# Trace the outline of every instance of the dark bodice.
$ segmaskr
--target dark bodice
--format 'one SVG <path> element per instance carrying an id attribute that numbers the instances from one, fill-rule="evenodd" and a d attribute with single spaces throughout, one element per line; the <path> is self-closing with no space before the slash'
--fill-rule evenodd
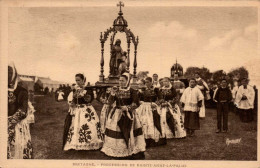
<path id="1" fill-rule="evenodd" d="M 8 116 L 11 116 L 15 114 L 18 110 L 19 109 L 26 113 L 27 113 L 28 105 L 28 94 L 27 90 L 22 87 L 18 86 L 17 87 L 14 91 L 15 92 L 8 92 Z"/>
<path id="2" fill-rule="evenodd" d="M 110 95 L 109 98 L 109 104 L 113 104 L 116 100 L 116 105 L 117 107 L 131 105 L 132 103 L 136 103 L 136 105 L 139 105 L 139 99 L 137 93 L 137 91 L 131 88 L 127 90 L 118 90 L 115 96 Z"/>
<path id="3" fill-rule="evenodd" d="M 149 102 L 153 102 L 157 101 L 158 97 L 158 93 L 159 89 L 157 88 L 151 87 L 153 88 L 146 88 L 139 93 L 140 101 Z"/>
<path id="4" fill-rule="evenodd" d="M 74 97 L 73 100 L 74 103 L 77 104 L 87 104 L 87 101 L 83 98 L 78 98 Z"/>
<path id="5" fill-rule="evenodd" d="M 166 101 L 172 100 L 176 97 L 177 93 L 175 89 L 176 88 L 170 87 L 172 88 L 166 88 L 168 89 L 163 88 L 165 89 L 160 89 L 159 93 L 159 97 L 160 99 L 164 99 Z"/>
<path id="6" fill-rule="evenodd" d="M 82 96 L 78 96 L 77 91 L 73 91 L 73 102 L 76 104 L 88 104 L 92 102 L 94 98 L 94 95 L 93 90 L 89 89 L 85 89 L 87 88 L 83 89 L 86 90 L 86 94 L 84 94 L 83 98 Z"/>

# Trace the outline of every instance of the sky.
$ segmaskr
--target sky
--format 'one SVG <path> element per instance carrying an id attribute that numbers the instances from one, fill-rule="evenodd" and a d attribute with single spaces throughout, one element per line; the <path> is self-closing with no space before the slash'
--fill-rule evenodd
<path id="1" fill-rule="evenodd" d="M 234 68 L 245 66 L 249 71 L 251 81 L 253 84 L 259 81 L 260 77 L 257 73 L 258 65 L 260 62 L 257 47 L 258 28 L 257 7 L 184 7 L 171 6 L 167 7 L 163 6 L 127 6 L 126 3 L 123 9 L 124 17 L 128 22 L 128 26 L 135 35 L 139 37 L 139 42 L 137 54 L 137 71 L 149 71 L 149 74 L 157 73 L 159 77 L 170 76 L 170 69 L 177 59 L 178 61 L 185 69 L 190 66 L 207 67 L 213 72 L 222 69 L 227 72 Z M 74 77 L 76 73 L 85 73 L 88 82 L 94 83 L 99 80 L 100 68 L 101 46 L 99 41 L 100 33 L 111 27 L 118 14 L 118 8 L 115 6 L 102 7 L 37 7 L 9 8 L 8 16 L 9 60 L 14 61 L 18 71 L 18 73 L 48 77 L 54 80 L 69 82 L 74 82 Z M 105 64 L 104 71 L 106 77 L 109 71 L 108 63 L 110 58 L 109 43 L 109 39 L 105 45 Z M 122 42 L 122 49 L 126 50 L 127 48 L 124 34 L 118 34 L 115 38 L 120 38 Z M 132 71 L 134 54 L 133 46 L 131 46 L 130 57 L 130 70 Z"/>

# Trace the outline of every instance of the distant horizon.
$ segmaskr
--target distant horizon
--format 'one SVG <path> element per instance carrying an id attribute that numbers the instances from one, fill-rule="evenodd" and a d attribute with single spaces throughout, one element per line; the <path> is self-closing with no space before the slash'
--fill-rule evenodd
<path id="1" fill-rule="evenodd" d="M 45 77 L 47 76 L 32 75 L 24 74 L 19 74 L 19 73 L 18 71 L 18 75 L 33 76 L 35 77 L 48 78 L 54 81 L 56 81 L 61 83 L 65 83 L 65 84 L 67 83 L 72 84 L 76 82 L 74 81 L 62 81 L 56 80 L 52 78 L 49 76 Z M 151 77 L 152 77 L 153 73 L 152 75 L 149 70 L 147 70 L 145 71 L 137 71 L 137 75 L 140 72 L 145 72 L 147 71 L 148 72 L 148 76 Z M 234 69 L 239 68 L 244 66 L 240 66 L 240 67 L 231 68 L 229 71 L 225 71 L 223 70 L 226 74 L 227 74 L 233 70 Z M 192 67 L 196 67 L 194 66 L 190 66 L 186 68 L 184 72 L 183 70 L 183 74 L 184 78 L 186 76 L 184 75 L 187 69 L 187 68 Z M 161 78 L 165 77 L 169 77 L 171 76 L 170 73 L 170 68 L 169 71 L 169 76 L 158 77 Z M 221 69 L 214 71 L 209 71 L 211 72 L 209 73 L 213 73 L 221 70 L 223 69 Z M 94 83 L 98 82 L 98 78 L 97 76 L 97 81 L 95 82 L 90 82 L 90 84 L 96 84 Z M 201 67 L 197 67 L 199 68 L 203 68 L 203 67 L 206 68 L 210 70 L 210 69 L 205 66 L 203 66 Z M 90 81 L 85 82 L 87 83 Z M 107 78 L 107 76 L 104 77 Z M 250 74 L 249 75 L 250 77 Z M 249 79 L 250 81 L 250 78 Z"/>

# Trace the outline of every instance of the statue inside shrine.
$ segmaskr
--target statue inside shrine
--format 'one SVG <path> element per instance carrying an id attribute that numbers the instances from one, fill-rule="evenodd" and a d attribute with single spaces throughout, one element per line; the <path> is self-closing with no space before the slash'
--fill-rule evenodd
<path id="1" fill-rule="evenodd" d="M 96 86 L 106 86 L 104 87 L 118 85 L 119 83 L 119 77 L 122 73 L 126 72 L 130 73 L 129 69 L 130 63 L 130 57 L 132 57 L 132 61 L 131 62 L 133 66 L 132 78 L 131 87 L 136 87 L 138 86 L 136 82 L 137 80 L 136 74 L 137 62 L 137 50 L 139 42 L 138 36 L 135 36 L 133 32 L 128 28 L 128 22 L 124 19 L 123 14 L 122 8 L 125 5 L 121 2 L 119 2 L 118 7 L 121 7 L 117 17 L 113 22 L 113 26 L 106 29 L 106 31 L 100 33 L 101 52 L 100 69 L 99 81 L 96 82 Z M 105 63 L 104 55 L 107 55 L 105 49 L 105 43 L 110 37 L 110 56 L 108 66 L 109 64 L 109 75 L 105 78 L 104 71 L 104 67 Z M 127 49 L 123 50 L 121 46 L 121 40 L 114 37 L 120 33 L 126 34 L 125 39 Z M 129 54 L 132 53 L 133 57 Z M 133 48 L 131 49 L 131 45 Z"/>
<path id="2" fill-rule="evenodd" d="M 121 40 L 119 39 L 118 38 L 113 46 L 112 45 L 111 51 L 110 66 L 110 75 L 114 76 L 118 76 L 119 74 L 119 72 L 118 71 L 121 60 L 122 54 L 123 56 L 123 51 L 121 47 Z"/>

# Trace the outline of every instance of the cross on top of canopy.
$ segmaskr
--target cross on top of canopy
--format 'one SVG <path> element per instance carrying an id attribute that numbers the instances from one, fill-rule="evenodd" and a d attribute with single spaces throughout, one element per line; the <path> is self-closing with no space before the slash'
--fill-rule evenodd
<path id="1" fill-rule="evenodd" d="M 121 8 L 122 7 L 124 7 L 124 3 L 120 1 L 118 5 L 117 3 L 117 6 L 120 7 L 119 15 L 123 15 Z"/>
<path id="2" fill-rule="evenodd" d="M 126 27 L 128 27 L 128 23 L 127 22 L 124 18 L 123 16 L 122 7 L 124 7 L 124 3 L 120 1 L 117 5 L 117 7 L 120 7 L 120 12 L 119 10 L 118 17 L 114 20 L 113 25 L 113 27 L 111 27 L 104 32 L 104 36 L 101 31 L 101 34 L 100 39 L 101 43 L 105 43 L 105 42 L 110 34 L 111 33 L 117 34 L 115 33 L 119 32 L 125 32 L 126 34 L 127 41 L 129 41 L 131 40 L 134 44 L 136 47 L 138 44 L 138 35 L 136 38 L 135 36 L 131 31 L 131 30 Z"/>
<path id="3" fill-rule="evenodd" d="M 114 45 L 115 37 L 118 32 L 121 33 L 125 33 L 126 37 L 127 46 L 127 50 L 125 51 L 127 54 L 127 58 L 126 65 L 127 65 L 126 69 L 129 73 L 130 59 L 130 46 L 132 42 L 134 46 L 134 57 L 133 68 L 134 66 L 133 73 L 135 79 L 136 75 L 136 71 L 137 63 L 136 59 L 137 53 L 137 47 L 139 42 L 138 35 L 137 38 L 129 28 L 128 30 L 128 24 L 126 20 L 124 19 L 122 9 L 125 6 L 123 2 L 120 1 L 117 5 L 118 8 L 119 6 L 119 12 L 117 17 L 114 21 L 113 23 L 113 27 L 108 28 L 103 34 L 102 31 L 100 36 L 101 50 L 101 63 L 100 61 L 101 69 L 100 80 L 98 81 L 103 82 L 104 82 L 104 74 L 103 76 L 104 68 L 103 70 L 104 64 L 104 45 L 110 35 L 110 44 L 111 48 L 110 55 L 111 53 L 111 58 L 113 57 L 113 49 Z M 120 75 L 118 70 L 118 66 L 117 64 L 113 64 L 110 68 L 110 72 L 109 76 L 111 77 L 115 77 Z M 110 58 L 110 64 L 113 63 L 113 59 L 111 59 Z"/>

